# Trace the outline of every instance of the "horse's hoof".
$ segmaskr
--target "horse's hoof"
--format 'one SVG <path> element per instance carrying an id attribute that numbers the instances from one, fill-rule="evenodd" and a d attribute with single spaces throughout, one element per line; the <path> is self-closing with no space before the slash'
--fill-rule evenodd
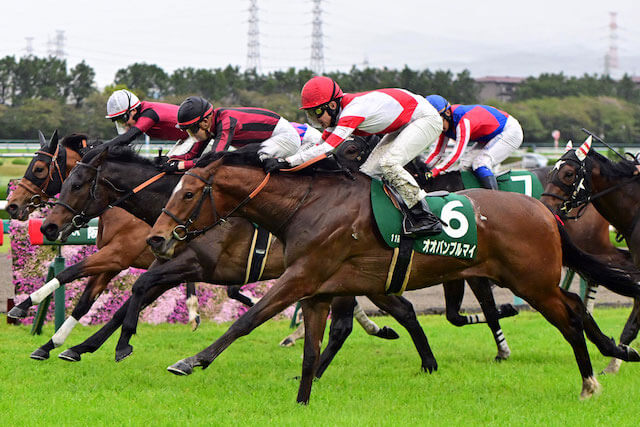
<path id="1" fill-rule="evenodd" d="M 617 374 L 619 371 L 622 361 L 621 360 L 616 358 L 612 358 L 610 362 L 606 368 L 602 371 L 600 373 L 601 375 L 612 374 Z"/>
<path id="2" fill-rule="evenodd" d="M 71 362 L 77 362 L 81 361 L 81 355 L 75 351 L 71 349 L 67 349 L 58 355 L 58 359 L 59 358 L 63 360 Z"/>
<path id="3" fill-rule="evenodd" d="M 507 303 L 500 306 L 500 318 L 511 317 L 519 314 L 519 310 L 514 306 L 511 304 Z"/>
<path id="4" fill-rule="evenodd" d="M 281 341 L 279 345 L 282 347 L 292 347 L 295 343 L 295 341 L 288 337 L 287 337 Z"/>
<path id="5" fill-rule="evenodd" d="M 36 360 L 40 360 L 40 361 L 49 359 L 50 356 L 49 351 L 43 350 L 42 348 L 38 348 L 38 349 L 31 353 L 30 358 Z"/>
<path id="6" fill-rule="evenodd" d="M 134 348 L 130 345 L 126 345 L 123 349 L 116 349 L 115 362 L 119 362 L 123 360 L 132 354 Z"/>
<path id="7" fill-rule="evenodd" d="M 640 353 L 638 353 L 638 351 L 631 347 L 624 344 L 620 344 L 620 348 L 621 346 L 625 351 L 626 349 L 627 357 L 628 357 L 627 361 L 632 362 L 636 362 L 640 361 Z"/>
<path id="8" fill-rule="evenodd" d="M 28 313 L 27 310 L 23 309 L 18 306 L 14 306 L 7 314 L 8 317 L 16 319 L 22 319 L 26 317 Z"/>
<path id="9" fill-rule="evenodd" d="M 198 314 L 195 318 L 190 321 L 192 332 L 197 330 L 201 322 L 201 319 L 199 315 Z"/>
<path id="10" fill-rule="evenodd" d="M 507 360 L 509 356 L 506 356 L 496 355 L 494 359 L 495 362 L 498 363 L 502 362 Z"/>
<path id="11" fill-rule="evenodd" d="M 398 339 L 399 335 L 391 328 L 387 326 L 385 326 L 377 331 L 374 335 L 380 338 L 390 340 Z"/>
<path id="12" fill-rule="evenodd" d="M 580 396 L 580 400 L 585 400 L 590 398 L 594 395 L 601 393 L 601 386 L 595 377 L 591 376 L 583 379 L 583 385 L 582 390 Z"/>
<path id="13" fill-rule="evenodd" d="M 183 360 L 181 360 L 168 367 L 167 368 L 168 371 L 176 375 L 182 376 L 186 376 L 192 374 L 193 372 L 193 368 L 187 363 Z"/>
<path id="14" fill-rule="evenodd" d="M 431 362 L 427 362 L 427 363 L 422 365 L 422 370 L 423 372 L 427 372 L 431 374 L 436 371 L 437 371 L 438 367 L 437 363 L 435 360 Z"/>

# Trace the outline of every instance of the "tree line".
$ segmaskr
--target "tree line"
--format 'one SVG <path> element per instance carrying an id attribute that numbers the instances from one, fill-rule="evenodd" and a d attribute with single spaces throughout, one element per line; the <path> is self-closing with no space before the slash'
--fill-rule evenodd
<path id="1" fill-rule="evenodd" d="M 304 113 L 298 110 L 300 89 L 313 74 L 309 69 L 291 69 L 262 74 L 232 66 L 212 69 L 185 67 L 168 73 L 155 64 L 135 63 L 118 70 L 112 83 L 101 91 L 96 88 L 94 70 L 83 61 L 70 68 L 65 61 L 54 57 L 42 58 L 31 56 L 19 58 L 8 56 L 0 59 L 0 139 L 35 138 L 39 128 L 48 133 L 58 128 L 62 134 L 80 131 L 88 133 L 93 138 L 109 139 L 114 136 L 114 126 L 104 118 L 108 96 L 117 88 L 129 88 L 141 98 L 178 104 L 189 95 L 200 95 L 212 101 L 215 106 L 253 106 L 271 109 L 294 121 L 305 121 Z M 613 142 L 638 142 L 640 138 L 640 91 L 628 75 L 616 81 L 607 76 L 587 75 L 580 77 L 569 77 L 562 74 L 543 74 L 537 77 L 529 77 L 517 88 L 512 102 L 487 101 L 518 118 L 523 125 L 526 141 L 548 141 L 551 130 L 558 128 L 567 136 L 577 133 L 581 127 L 589 127 Z M 459 73 L 443 70 L 414 70 L 406 66 L 402 69 L 376 68 L 354 68 L 350 70 L 327 73 L 347 92 L 357 92 L 386 87 L 401 87 L 423 95 L 438 93 L 454 103 L 477 104 L 480 87 L 466 70 Z"/>

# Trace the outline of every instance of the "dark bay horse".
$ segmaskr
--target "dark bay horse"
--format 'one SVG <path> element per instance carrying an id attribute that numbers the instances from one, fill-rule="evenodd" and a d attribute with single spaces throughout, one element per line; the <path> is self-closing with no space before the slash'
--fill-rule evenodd
<path id="1" fill-rule="evenodd" d="M 118 202 L 121 207 L 137 217 L 156 219 L 180 176 L 172 175 L 162 177 L 136 193 L 130 189 L 158 175 L 154 162 L 137 155 L 126 146 L 107 150 L 100 148 L 86 155 L 63 185 L 59 203 L 53 208 L 41 227 L 47 234 L 55 235 L 80 211 L 87 217 L 92 217 Z M 185 281 L 196 281 L 229 286 L 243 284 L 246 279 L 247 266 L 254 227 L 248 220 L 234 217 L 223 226 L 212 230 L 181 248 L 178 255 L 170 261 L 154 263 L 136 282 L 137 287 L 153 288 L 149 293 L 145 304 L 150 303 L 167 290 Z M 437 368 L 437 364 L 411 305 L 405 298 L 393 296 L 372 296 L 371 300 L 379 307 L 394 316 L 409 332 L 421 358 L 423 370 L 431 372 Z M 335 299 L 332 308 L 336 321 L 330 335 L 330 344 L 323 355 L 323 368 L 327 367 L 349 334 L 355 301 L 353 297 Z M 86 341 L 63 352 L 59 357 L 71 361 L 78 361 L 83 353 L 95 351 L 120 326 L 128 305 L 124 305 L 104 327 Z M 271 244 L 262 275 L 263 279 L 277 278 L 284 270 L 283 248 L 279 241 L 275 240 Z M 118 346 L 115 359 L 119 361 L 131 354 L 132 348 L 128 343 L 123 346 Z M 383 328 L 378 336 L 382 338 L 392 338 L 391 329 Z M 129 195 L 122 199 L 122 193 Z"/>
<path id="2" fill-rule="evenodd" d="M 57 287 L 82 277 L 90 276 L 83 293 L 64 329 L 30 355 L 35 360 L 44 360 L 49 358 L 50 351 L 63 343 L 73 327 L 82 316 L 87 313 L 94 301 L 106 287 L 110 280 L 123 270 L 131 266 L 147 269 L 155 258 L 144 243 L 144 239 L 150 229 L 150 225 L 119 208 L 104 211 L 100 218 L 96 243 L 99 251 L 80 262 L 65 269 L 56 276 L 53 283 L 43 290 L 39 290 L 11 310 L 8 315 L 15 318 L 23 318 L 27 316 L 29 308 L 43 299 Z M 64 182 L 81 158 L 81 153 L 91 149 L 87 135 L 81 134 L 73 134 L 64 138 L 59 143 L 56 131 L 48 143 L 40 131 L 40 149 L 35 154 L 17 188 L 9 195 L 7 209 L 13 219 L 26 220 L 31 212 L 47 203 L 49 199 L 59 193 Z M 187 303 L 194 327 L 198 318 L 194 283 L 188 284 Z"/>
<path id="3" fill-rule="evenodd" d="M 155 225 L 147 241 L 159 253 L 169 251 L 175 238 L 185 232 L 195 235 L 216 225 L 229 216 L 242 216 L 270 230 L 285 242 L 285 260 L 287 268 L 267 294 L 212 344 L 196 355 L 182 360 L 167 369 L 174 373 L 188 376 L 196 365 L 205 368 L 229 345 L 296 301 L 301 300 L 306 330 L 302 374 L 297 401 L 308 404 L 313 379 L 318 366 L 320 346 L 331 299 L 336 295 L 382 295 L 392 254 L 375 228 L 370 199 L 370 178 L 358 173 L 354 178 L 324 174 L 279 174 L 265 176 L 252 146 L 235 152 L 205 156 L 195 168 L 185 174 Z M 473 203 L 478 230 L 478 245 L 475 259 L 469 260 L 415 254 L 406 290 L 412 290 L 452 280 L 484 277 L 510 289 L 537 310 L 562 333 L 573 349 L 582 379 L 581 398 L 588 398 L 601 387 L 594 376 L 584 337 L 585 333 L 603 354 L 640 362 L 640 354 L 626 345 L 617 345 L 602 333 L 578 296 L 558 288 L 563 263 L 582 274 L 624 294 L 638 297 L 640 289 L 628 274 L 613 270 L 576 248 L 550 211 L 539 201 L 519 194 L 485 190 L 462 191 Z M 134 287 L 130 305 L 123 324 L 122 334 L 133 334 L 143 294 Z"/>
<path id="4" fill-rule="evenodd" d="M 611 223 L 626 240 L 634 264 L 640 267 L 640 229 L 637 224 L 640 213 L 640 177 L 637 160 L 623 160 L 614 163 L 591 148 L 591 137 L 577 149 L 568 146 L 567 150 L 555 165 L 541 200 L 564 219 L 566 224 L 571 224 L 577 216 L 580 221 L 594 209 Z M 637 337 L 640 326 L 640 299 L 634 298 L 633 308 L 620 337 L 620 343 L 629 344 Z M 620 361 L 614 358 L 604 372 L 616 373 L 619 369 Z"/>

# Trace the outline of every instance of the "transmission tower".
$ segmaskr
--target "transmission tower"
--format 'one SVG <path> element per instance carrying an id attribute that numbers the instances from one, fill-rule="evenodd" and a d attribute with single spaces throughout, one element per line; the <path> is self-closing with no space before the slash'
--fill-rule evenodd
<path id="1" fill-rule="evenodd" d="M 247 70 L 252 70 L 259 73 L 261 68 L 259 33 L 259 24 L 257 0 L 250 0 L 248 37 L 247 50 Z"/>
<path id="2" fill-rule="evenodd" d="M 25 37 L 26 43 L 25 51 L 27 56 L 33 56 L 33 43 L 34 37 Z"/>
<path id="3" fill-rule="evenodd" d="M 64 59 L 65 53 L 64 49 L 65 37 L 63 30 L 56 30 L 56 34 L 53 40 L 49 38 L 48 43 L 48 55 L 57 57 L 59 59 Z"/>
<path id="4" fill-rule="evenodd" d="M 609 47 L 607 53 L 605 54 L 604 67 L 604 74 L 608 76 L 615 73 L 619 66 L 618 61 L 617 34 L 617 30 L 618 26 L 616 20 L 617 16 L 617 12 L 610 12 L 609 35 Z"/>
<path id="5" fill-rule="evenodd" d="M 314 4 L 313 11 L 312 31 L 311 54 L 310 68 L 315 74 L 320 75 L 324 73 L 324 54 L 322 22 L 322 17 L 321 0 L 312 0 Z"/>

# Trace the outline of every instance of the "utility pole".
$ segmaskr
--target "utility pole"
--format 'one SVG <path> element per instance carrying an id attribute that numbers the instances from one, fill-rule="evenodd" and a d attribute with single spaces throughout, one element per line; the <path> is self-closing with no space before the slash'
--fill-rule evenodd
<path id="1" fill-rule="evenodd" d="M 259 34 L 259 24 L 257 0 L 250 0 L 248 37 L 247 50 L 247 70 L 252 70 L 259 74 L 261 68 Z"/>
<path id="2" fill-rule="evenodd" d="M 312 0 L 314 4 L 313 11 L 312 31 L 311 54 L 310 68 L 316 75 L 320 75 L 324 73 L 324 54 L 322 20 L 321 0 Z"/>
<path id="3" fill-rule="evenodd" d="M 604 60 L 604 75 L 610 76 L 615 73 L 619 66 L 618 59 L 617 34 L 617 30 L 618 26 L 616 20 L 617 16 L 617 12 L 610 12 L 609 35 L 609 47 Z"/>

